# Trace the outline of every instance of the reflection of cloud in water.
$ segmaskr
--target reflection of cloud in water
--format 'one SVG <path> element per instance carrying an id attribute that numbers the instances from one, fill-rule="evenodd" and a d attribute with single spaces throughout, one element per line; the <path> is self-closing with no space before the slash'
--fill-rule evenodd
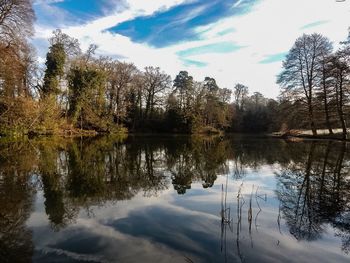
<path id="1" fill-rule="evenodd" d="M 185 256 L 189 258 L 194 262 L 211 262 L 224 260 L 220 248 L 220 220 L 219 215 L 220 187 L 213 187 L 208 195 L 197 195 L 193 194 L 192 198 L 179 197 L 172 191 L 161 194 L 160 198 L 152 200 L 145 199 L 141 196 L 137 196 L 126 203 L 120 202 L 114 206 L 96 207 L 95 212 L 96 218 L 79 218 L 75 224 L 60 232 L 52 234 L 41 246 L 44 252 L 46 248 L 64 251 L 64 255 L 86 255 L 93 254 L 94 258 L 101 258 L 108 262 L 134 262 L 138 258 L 145 262 L 185 262 Z M 263 210 L 259 216 L 257 231 L 253 225 L 252 235 L 253 241 L 253 248 L 248 236 L 247 205 L 243 206 L 243 213 L 240 243 L 243 258 L 249 262 L 302 262 L 306 258 L 311 262 L 328 262 L 330 257 L 336 262 L 347 262 L 337 254 L 339 249 L 334 247 L 334 237 L 329 240 L 325 239 L 318 243 L 298 242 L 288 234 L 288 228 L 282 223 L 282 236 L 278 231 L 276 219 L 279 211 L 268 202 L 259 202 Z M 238 262 L 235 240 L 235 231 L 228 233 L 227 244 L 229 248 L 228 257 Z M 233 211 L 235 210 L 237 191 L 231 190 L 228 199 Z M 208 203 L 208 211 L 204 211 L 198 203 Z M 231 182 L 231 189 L 238 189 L 239 182 Z M 40 228 L 35 228 L 34 233 L 46 234 L 48 230 L 40 232 Z M 253 218 L 257 212 L 257 206 L 253 201 Z M 193 193 L 200 188 L 201 184 L 194 184 Z M 251 189 L 252 185 L 250 181 L 245 187 Z M 268 195 L 268 200 L 274 199 L 273 195 Z M 236 225 L 235 212 L 232 216 Z M 220 177 L 217 185 L 224 180 Z M 248 200 L 249 193 L 243 196 Z M 52 255 L 52 251 L 47 256 Z M 142 208 L 142 199 L 144 203 Z"/>
<path id="2" fill-rule="evenodd" d="M 103 262 L 134 262 L 137 258 L 145 262 L 183 262 L 184 258 L 183 253 L 175 250 L 161 243 L 157 243 L 143 238 L 136 237 L 122 233 L 113 229 L 113 227 L 102 225 L 94 220 L 78 220 L 77 225 L 58 233 L 49 243 L 42 246 L 42 254 L 48 251 L 52 254 L 48 254 L 46 260 L 50 260 L 54 252 L 61 254 L 72 256 L 76 259 L 99 259 Z"/>
<path id="3" fill-rule="evenodd" d="M 195 262 L 224 262 L 225 256 L 221 249 L 221 209 L 222 187 L 228 178 L 226 207 L 230 207 L 231 229 L 227 228 L 225 241 L 228 261 L 263 262 L 310 262 L 347 262 L 349 258 L 346 254 L 349 229 L 346 213 L 349 202 L 348 155 L 334 144 L 320 143 L 314 146 L 309 142 L 292 144 L 279 141 L 246 141 L 242 143 L 227 140 L 209 141 L 191 141 L 187 140 L 152 141 L 112 144 L 108 140 L 85 142 L 80 146 L 68 144 L 59 151 L 54 147 L 39 146 L 40 156 L 33 155 L 34 169 L 43 187 L 37 190 L 32 212 L 25 225 L 32 231 L 32 242 L 35 247 L 34 262 L 59 261 L 75 262 L 79 261 L 134 262 L 140 260 L 144 262 L 183 262 L 188 258 Z M 0 167 L 13 167 L 13 163 L 23 163 L 15 156 Z M 309 224 L 315 226 L 313 239 L 308 238 Z M 237 208 L 237 196 L 240 190 L 241 214 Z M 20 169 L 32 169 L 30 162 L 26 162 L 27 166 Z M 15 173 L 11 171 L 6 178 L 12 179 Z M 305 207 L 309 211 L 301 213 L 299 207 Z M 238 226 L 238 214 L 242 220 Z M 20 157 L 29 156 L 21 153 Z M 10 210 L 3 210 L 10 215 Z"/>

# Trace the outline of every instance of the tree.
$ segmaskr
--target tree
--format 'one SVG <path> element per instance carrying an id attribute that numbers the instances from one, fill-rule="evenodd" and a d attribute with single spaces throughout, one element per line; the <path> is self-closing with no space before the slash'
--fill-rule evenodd
<path id="1" fill-rule="evenodd" d="M 283 63 L 283 67 L 284 69 L 278 78 L 278 83 L 283 87 L 285 92 L 290 94 L 294 100 L 300 100 L 306 103 L 309 118 L 309 122 L 313 135 L 317 135 L 317 131 L 314 113 L 314 93 L 317 85 L 317 81 L 322 64 L 321 62 L 324 56 L 331 48 L 331 42 L 325 37 L 317 33 L 310 35 L 305 34 L 297 39 L 288 54 L 286 59 Z"/>
<path id="2" fill-rule="evenodd" d="M 85 67 L 74 66 L 70 71 L 68 76 L 69 84 L 69 114 L 72 119 L 73 124 L 79 124 L 80 129 L 95 129 L 101 131 L 107 131 L 109 127 L 104 120 L 106 107 L 105 102 L 105 88 L 106 78 L 104 72 L 94 65 L 88 65 Z"/>
<path id="3" fill-rule="evenodd" d="M 33 32 L 33 24 L 35 19 L 35 15 L 32 6 L 32 1 L 28 0 L 0 0 L 0 36 L 1 42 L 5 43 L 6 47 L 13 46 L 20 46 L 22 41 L 28 37 L 32 36 Z"/>
<path id="4" fill-rule="evenodd" d="M 189 109 L 191 105 L 193 97 L 193 77 L 189 75 L 187 71 L 180 71 L 178 75 L 175 77 L 173 86 L 174 88 L 174 94 L 177 94 L 179 107 L 182 112 L 183 112 Z"/>
<path id="5" fill-rule="evenodd" d="M 145 68 L 145 71 L 143 75 L 143 80 L 145 95 L 144 93 L 146 107 L 145 110 L 145 119 L 151 119 L 154 115 L 155 110 L 156 106 L 162 106 L 162 102 L 166 96 L 165 97 L 166 92 L 170 89 L 171 81 L 171 77 L 165 73 L 161 71 L 159 67 L 154 67 L 150 66 Z"/>
<path id="6" fill-rule="evenodd" d="M 59 43 L 55 43 L 50 47 L 46 57 L 46 64 L 45 62 L 46 67 L 43 86 L 42 91 L 43 96 L 47 96 L 53 94 L 57 95 L 60 92 L 59 83 L 64 74 L 64 67 L 66 60 L 66 56 L 63 44 Z"/>
<path id="7" fill-rule="evenodd" d="M 65 68 L 69 57 L 75 55 L 80 55 L 80 50 L 79 43 L 77 39 L 72 38 L 66 34 L 64 34 L 61 30 L 57 29 L 58 30 L 53 31 L 53 36 L 49 40 L 51 45 L 47 54 L 46 59 L 46 68 L 44 77 L 44 81 L 42 89 L 43 96 L 53 95 L 57 95 L 62 92 L 60 87 L 60 83 L 64 77 L 65 73 Z"/>
<path id="8" fill-rule="evenodd" d="M 319 92 L 319 96 L 323 104 L 324 109 L 326 126 L 329 132 L 329 134 L 333 134 L 333 131 L 331 126 L 330 115 L 330 110 L 331 112 L 330 105 L 331 107 L 329 100 L 330 100 L 331 90 L 331 84 L 329 80 L 330 76 L 329 70 L 327 70 L 329 62 L 330 62 L 330 50 L 324 50 L 328 53 L 322 55 L 324 56 L 323 57 L 321 61 L 320 59 L 321 68 L 320 66 L 320 75 Z"/>
<path id="9" fill-rule="evenodd" d="M 63 33 L 61 29 L 57 29 L 53 31 L 53 35 L 49 40 L 50 45 L 52 46 L 56 44 L 59 44 L 63 46 L 64 50 L 64 51 L 69 58 L 75 57 L 81 55 L 85 55 L 86 57 L 90 57 L 94 52 L 97 48 L 97 46 L 93 44 L 89 46 L 88 51 L 84 54 L 81 53 L 80 45 L 78 39 L 76 39 L 64 33 Z"/>
<path id="10" fill-rule="evenodd" d="M 252 102 L 254 107 L 257 109 L 258 107 L 265 106 L 267 101 L 265 97 L 259 92 L 254 92 L 250 99 L 251 99 Z"/>
<path id="11" fill-rule="evenodd" d="M 169 97 L 167 102 L 168 104 L 168 122 L 171 127 L 179 131 L 186 132 L 191 132 L 194 127 L 195 117 L 194 107 L 195 99 L 195 90 L 193 77 L 189 75 L 187 71 L 180 71 L 178 75 L 175 78 L 173 84 L 173 90 Z"/>
<path id="12" fill-rule="evenodd" d="M 217 93 L 219 89 L 215 79 L 210 77 L 205 77 L 203 84 L 203 88 L 205 93 L 205 113 L 204 111 L 205 117 L 205 124 L 209 126 L 216 126 L 216 121 L 218 116 L 217 105 L 218 100 L 217 99 Z"/>
<path id="13" fill-rule="evenodd" d="M 215 79 L 210 77 L 206 77 L 202 85 L 204 94 L 203 99 L 205 100 L 203 114 L 204 121 L 206 126 L 212 127 L 218 129 L 226 129 L 229 125 L 232 115 L 232 108 L 227 104 L 230 100 L 231 96 L 231 92 L 227 89 L 221 89 L 217 84 Z"/>
<path id="14" fill-rule="evenodd" d="M 3 95 L 12 97 L 21 96 L 29 96 L 30 93 L 28 80 L 29 80 L 28 70 L 33 62 L 33 50 L 26 40 L 33 35 L 33 25 L 35 17 L 31 1 L 27 0 L 0 0 L 0 88 L 4 93 Z"/>
<path id="15" fill-rule="evenodd" d="M 132 130 L 135 130 L 137 125 L 143 117 L 142 112 L 143 114 L 143 93 L 144 89 L 143 82 L 143 73 L 136 69 L 136 70 L 135 74 L 133 74 L 131 86 L 130 91 L 127 97 L 128 103 L 127 108 L 128 106 L 127 113 L 127 122 L 129 126 Z"/>
<path id="16" fill-rule="evenodd" d="M 245 101 L 249 92 L 248 87 L 242 84 L 236 84 L 234 88 L 234 98 L 235 104 L 238 110 L 242 110 L 244 106 Z"/>
<path id="17" fill-rule="evenodd" d="M 336 108 L 341 126 L 342 130 L 342 139 L 347 139 L 347 130 L 345 116 L 344 107 L 348 101 L 347 91 L 347 87 L 349 84 L 349 79 L 350 69 L 349 65 L 346 61 L 347 57 L 345 50 L 339 50 L 336 54 L 332 56 L 329 70 L 330 70 L 332 77 L 332 81 L 335 93 Z"/>
<path id="18" fill-rule="evenodd" d="M 24 132 L 33 121 L 32 117 L 35 115 L 36 107 L 35 103 L 32 99 L 31 82 L 31 72 L 34 67 L 35 53 L 28 40 L 33 34 L 33 25 L 35 18 L 34 12 L 32 6 L 32 2 L 28 0 L 0 0 L 0 133 L 9 133 L 20 130 Z"/>
<path id="19" fill-rule="evenodd" d="M 116 61 L 111 63 L 110 68 L 108 72 L 108 78 L 109 86 L 108 90 L 109 104 L 109 114 L 113 115 L 118 125 L 123 121 L 124 121 L 127 116 L 127 112 L 129 105 L 129 103 L 133 103 L 133 95 L 131 95 L 133 83 L 134 76 L 139 72 L 133 63 L 124 63 Z"/>

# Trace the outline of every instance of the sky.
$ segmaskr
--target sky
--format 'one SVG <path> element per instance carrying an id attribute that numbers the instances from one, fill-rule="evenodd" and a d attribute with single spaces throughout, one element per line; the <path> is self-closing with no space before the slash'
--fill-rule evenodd
<path id="1" fill-rule="evenodd" d="M 335 49 L 347 38 L 350 24 L 350 0 L 339 2 L 335 0 L 33 0 L 37 19 L 35 26 L 36 32 L 33 42 L 37 49 L 38 59 L 43 64 L 48 47 L 48 40 L 54 29 L 58 28 L 80 41 L 83 50 L 91 44 L 98 44 L 97 55 L 107 55 L 122 61 L 131 62 L 141 69 L 147 66 L 158 66 L 174 78 L 179 71 L 186 70 L 199 82 L 207 76 L 214 77 L 220 87 L 232 89 L 238 83 L 248 86 L 251 93 L 257 91 L 272 99 L 278 96 L 280 90 L 276 82 L 276 77 L 282 69 L 282 62 L 297 38 L 305 33 L 320 33 L 328 37 L 333 43 Z"/>

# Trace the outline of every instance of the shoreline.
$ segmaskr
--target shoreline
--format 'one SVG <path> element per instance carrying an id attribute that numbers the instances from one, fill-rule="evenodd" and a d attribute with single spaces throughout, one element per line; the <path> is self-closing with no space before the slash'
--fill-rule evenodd
<path id="1" fill-rule="evenodd" d="M 342 134 L 331 134 L 333 135 L 327 134 L 320 134 L 316 135 L 304 134 L 296 134 L 285 132 L 287 133 L 283 133 L 275 132 L 277 133 L 272 133 L 267 135 L 273 138 L 286 139 L 286 140 L 293 139 L 291 140 L 295 139 L 306 140 L 304 139 L 313 140 L 329 140 L 345 142 L 350 142 L 350 139 L 344 139 L 342 138 Z"/>

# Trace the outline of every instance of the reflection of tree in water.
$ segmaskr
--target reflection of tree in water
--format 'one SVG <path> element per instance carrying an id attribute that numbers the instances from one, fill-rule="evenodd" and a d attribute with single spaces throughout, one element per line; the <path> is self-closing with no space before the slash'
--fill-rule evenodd
<path id="1" fill-rule="evenodd" d="M 30 159 L 31 154 L 30 149 L 22 149 L 22 145 L 13 144 L 8 147 L 2 147 L 0 154 L 0 241 L 0 262 L 31 262 L 33 251 L 32 234 L 30 230 L 26 227 L 25 222 L 29 218 L 33 200 L 34 188 L 30 183 L 30 178 L 32 174 L 32 166 L 36 160 Z M 14 150 L 18 154 L 13 154 Z"/>
<path id="2" fill-rule="evenodd" d="M 184 139 L 185 140 L 179 140 L 179 143 L 176 145 L 169 144 L 165 151 L 166 161 L 166 165 L 170 171 L 172 183 L 175 190 L 180 194 L 185 194 L 187 189 L 191 189 L 192 180 L 194 173 L 194 164 L 192 148 L 189 141 Z"/>
<path id="3" fill-rule="evenodd" d="M 348 251 L 350 241 L 349 210 L 349 159 L 345 144 L 325 143 L 292 143 L 274 140 L 222 138 L 190 138 L 186 137 L 170 138 L 161 138 L 129 137 L 125 142 L 112 137 L 102 137 L 79 140 L 65 140 L 41 139 L 22 144 L 11 144 L 12 149 L 0 148 L 1 178 L 1 204 L 8 204 L 0 208 L 1 222 L 1 246 L 0 255 L 10 254 L 21 248 L 30 259 L 32 248 L 30 232 L 25 229 L 24 222 L 28 218 L 34 189 L 43 190 L 45 210 L 54 230 L 59 230 L 73 222 L 80 210 L 85 209 L 90 214 L 92 207 L 104 205 L 108 202 L 131 199 L 138 194 L 152 196 L 165 189 L 172 183 L 175 190 L 180 194 L 185 194 L 193 182 L 201 182 L 204 188 L 211 187 L 220 175 L 231 175 L 235 178 L 242 178 L 248 168 L 257 169 L 266 164 L 278 164 L 283 171 L 277 175 L 278 182 L 277 193 L 282 205 L 281 209 L 290 231 L 297 239 L 317 239 L 323 231 L 325 223 L 331 224 L 336 230 L 336 235 L 342 239 L 344 251 Z M 39 174 L 39 186 L 31 185 L 30 174 Z M 13 218 L 12 228 L 7 228 L 9 218 Z"/>
<path id="4" fill-rule="evenodd" d="M 160 191 L 166 189 L 171 179 L 175 190 L 180 194 L 186 192 L 191 186 L 192 181 L 203 181 L 203 187 L 211 187 L 219 174 L 226 174 L 228 170 L 225 164 L 229 149 L 227 141 L 215 140 L 193 140 L 185 139 L 177 141 L 177 144 L 172 144 L 174 140 L 164 140 L 164 141 L 130 138 L 124 143 L 113 138 L 103 137 L 104 138 L 77 140 L 63 145 L 39 143 L 36 147 L 39 153 L 38 170 L 41 177 L 45 200 L 45 210 L 54 230 L 58 230 L 73 222 L 81 208 L 86 208 L 89 213 L 89 207 L 103 205 L 108 201 L 114 201 L 130 199 L 137 194 L 141 192 L 148 196 L 155 195 Z M 167 176 L 170 171 L 171 178 Z"/>
<path id="5" fill-rule="evenodd" d="M 324 230 L 324 225 L 328 223 L 336 228 L 337 235 L 341 237 L 343 242 L 343 250 L 348 252 L 350 240 L 349 216 L 350 200 L 350 180 L 349 175 L 350 167 L 348 162 L 345 158 L 347 153 L 345 142 L 339 145 L 334 143 L 320 144 L 315 144 L 314 142 L 309 144 L 308 151 L 303 155 L 305 162 L 292 162 L 283 168 L 282 172 L 277 175 L 278 182 L 277 189 L 277 195 L 282 205 L 282 211 L 287 224 L 291 233 L 298 239 L 314 240 L 318 238 Z"/>
<path id="6" fill-rule="evenodd" d="M 202 184 L 204 188 L 212 187 L 218 175 L 225 175 L 229 173 L 228 167 L 226 162 L 230 155 L 231 150 L 230 144 L 228 140 L 220 140 L 216 139 L 202 142 L 197 142 L 198 147 L 196 147 L 195 164 L 195 169 L 197 177 L 200 178 L 203 182 Z"/>
<path id="7" fill-rule="evenodd" d="M 39 143 L 37 147 L 39 151 L 39 172 L 41 176 L 45 199 L 45 208 L 54 229 L 58 230 L 73 221 L 80 209 L 95 206 L 102 205 L 107 201 L 114 201 L 130 199 L 141 191 L 147 196 L 155 195 L 160 191 L 168 187 L 169 179 L 171 179 L 174 188 L 179 194 L 183 194 L 190 188 L 193 181 L 202 182 L 204 188 L 212 187 L 219 174 L 229 174 L 228 159 L 235 159 L 239 164 L 241 170 L 254 163 L 255 167 L 265 162 L 258 159 L 266 150 L 266 145 L 262 144 L 256 147 L 255 153 L 250 144 L 245 144 L 241 147 L 232 147 L 232 141 L 228 139 L 216 138 L 193 138 L 183 137 L 176 140 L 170 139 L 152 139 L 131 137 L 125 142 L 107 137 L 71 141 L 68 143 L 58 144 Z"/>
<path id="8" fill-rule="evenodd" d="M 140 168 L 138 169 L 141 173 L 133 173 L 131 177 L 135 178 L 134 181 L 138 181 L 141 183 L 138 188 L 142 189 L 147 196 L 156 195 L 160 191 L 168 188 L 168 181 L 165 174 L 166 167 L 165 166 L 165 158 L 163 146 L 156 145 L 150 144 L 146 144 L 143 148 L 138 159 L 141 161 L 139 162 Z M 144 154 L 144 162 L 142 157 Z"/>
<path id="9" fill-rule="evenodd" d="M 168 184 L 164 172 L 164 162 L 161 149 L 147 144 L 126 144 L 112 138 L 104 137 L 96 139 L 88 139 L 73 141 L 64 147 L 60 146 L 53 147 L 41 143 L 38 148 L 40 153 L 38 169 L 42 179 L 45 201 L 45 210 L 54 230 L 58 230 L 73 221 L 81 208 L 85 208 L 89 214 L 91 207 L 103 205 L 108 201 L 129 200 L 141 191 L 146 195 L 157 194 L 157 192 L 166 188 Z"/>
<path id="10" fill-rule="evenodd" d="M 45 211 L 53 229 L 57 231 L 72 222 L 78 210 L 65 201 L 64 190 L 64 181 L 67 176 L 67 159 L 68 157 L 65 150 L 61 149 L 54 144 L 46 144 L 44 143 L 38 146 L 40 154 L 38 168 L 41 178 L 45 201 L 44 200 Z"/>
<path id="11" fill-rule="evenodd" d="M 194 166 L 190 163 L 192 159 L 189 155 L 185 154 L 187 155 L 181 155 L 177 158 L 174 166 L 172 167 L 171 172 L 172 183 L 174 188 L 177 192 L 179 194 L 185 194 L 187 189 L 191 189 L 193 170 Z"/>
<path id="12" fill-rule="evenodd" d="M 193 181 L 201 181 L 204 188 L 212 187 L 216 179 L 218 174 L 228 174 L 228 168 L 226 162 L 230 151 L 228 140 L 223 140 L 213 137 L 215 138 L 194 138 L 179 145 L 178 145 L 174 151 L 168 150 L 166 155 L 168 168 L 171 173 L 172 183 L 178 194 L 185 194 L 187 189 L 191 189 L 191 185 Z"/>

